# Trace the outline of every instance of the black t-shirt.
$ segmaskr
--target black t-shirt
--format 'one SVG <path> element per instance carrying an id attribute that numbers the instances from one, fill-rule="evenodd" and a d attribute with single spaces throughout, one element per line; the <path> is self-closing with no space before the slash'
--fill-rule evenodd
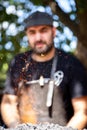
<path id="1" fill-rule="evenodd" d="M 73 110 L 71 102 L 72 97 L 73 98 L 82 96 L 87 95 L 87 82 L 86 71 L 82 65 L 75 57 L 70 54 L 63 52 L 65 51 L 59 50 L 57 48 L 57 66 L 55 72 L 56 74 L 58 71 L 62 71 L 64 75 L 63 79 L 59 85 L 61 89 L 63 94 L 63 98 L 65 106 L 66 111 L 68 115 L 67 117 L 68 119 L 69 120 L 73 114 Z M 50 78 L 52 65 L 53 63 L 53 59 L 49 60 L 45 62 L 37 62 L 32 59 L 31 56 L 32 51 L 29 51 L 21 54 L 19 54 L 12 60 L 10 65 L 9 68 L 7 76 L 7 80 L 6 81 L 4 93 L 12 94 L 16 94 L 16 89 L 17 91 L 18 84 L 22 79 L 26 81 L 29 81 L 39 79 L 41 75 L 45 78 Z"/>

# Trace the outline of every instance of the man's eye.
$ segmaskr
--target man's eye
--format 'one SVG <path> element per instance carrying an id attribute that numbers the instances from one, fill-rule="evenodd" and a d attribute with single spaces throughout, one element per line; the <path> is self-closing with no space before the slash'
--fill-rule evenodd
<path id="1" fill-rule="evenodd" d="M 35 34 L 36 33 L 31 31 L 29 32 L 27 33 L 31 35 Z"/>
<path id="2" fill-rule="evenodd" d="M 47 32 L 47 29 L 43 29 L 42 32 Z"/>

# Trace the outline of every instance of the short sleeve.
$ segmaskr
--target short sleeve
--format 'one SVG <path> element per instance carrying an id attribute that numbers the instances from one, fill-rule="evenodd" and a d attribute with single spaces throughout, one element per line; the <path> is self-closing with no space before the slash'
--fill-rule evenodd
<path id="1" fill-rule="evenodd" d="M 86 70 L 80 62 L 81 61 L 79 61 L 75 58 L 73 59 L 72 60 L 72 68 L 70 74 L 70 79 L 71 77 L 70 84 L 70 90 L 71 98 L 83 96 L 86 96 L 87 94 L 87 71 Z"/>
<path id="2" fill-rule="evenodd" d="M 3 93 L 6 94 L 15 94 L 15 90 L 17 86 L 16 77 L 14 76 L 16 71 L 15 61 L 15 57 L 11 62 L 9 66 L 8 72 L 7 73 L 7 77 L 5 83 L 5 87 Z"/>

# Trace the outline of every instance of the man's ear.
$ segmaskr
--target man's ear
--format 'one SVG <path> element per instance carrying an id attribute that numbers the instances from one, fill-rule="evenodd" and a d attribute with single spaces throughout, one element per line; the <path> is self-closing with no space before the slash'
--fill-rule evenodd
<path id="1" fill-rule="evenodd" d="M 56 27 L 53 27 L 53 37 L 57 36 L 56 35 Z"/>

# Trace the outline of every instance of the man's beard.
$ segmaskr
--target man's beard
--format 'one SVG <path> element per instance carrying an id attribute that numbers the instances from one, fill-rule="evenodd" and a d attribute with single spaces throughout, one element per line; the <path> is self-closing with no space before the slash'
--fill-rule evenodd
<path id="1" fill-rule="evenodd" d="M 38 55 L 45 55 L 51 51 L 54 45 L 52 44 L 54 43 L 50 43 L 49 45 L 44 42 L 41 43 L 46 45 L 44 49 L 40 49 L 39 47 L 39 49 L 35 47 L 31 49 L 34 51 L 33 52 L 37 54 Z M 36 44 L 37 44 L 37 43 L 36 42 Z"/>

